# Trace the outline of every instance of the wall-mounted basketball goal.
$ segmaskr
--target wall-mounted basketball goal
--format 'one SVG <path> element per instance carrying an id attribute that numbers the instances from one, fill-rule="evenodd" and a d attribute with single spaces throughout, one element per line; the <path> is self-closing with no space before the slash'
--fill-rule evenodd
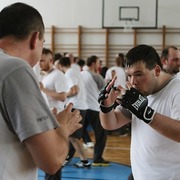
<path id="1" fill-rule="evenodd" d="M 103 0 L 102 5 L 103 5 L 102 10 L 102 27 L 105 28 L 116 28 L 127 29 L 131 28 L 142 29 L 152 29 L 157 28 L 158 8 L 158 0 Z"/>

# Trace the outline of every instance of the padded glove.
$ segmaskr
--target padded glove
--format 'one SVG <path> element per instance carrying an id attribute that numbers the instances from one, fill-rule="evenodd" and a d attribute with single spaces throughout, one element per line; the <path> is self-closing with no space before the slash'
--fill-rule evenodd
<path id="1" fill-rule="evenodd" d="M 122 99 L 119 99 L 122 106 L 127 109 L 135 115 L 140 119 L 144 121 L 145 123 L 150 124 L 153 119 L 154 115 L 155 115 L 155 111 L 151 108 L 148 105 L 148 100 L 146 96 L 145 96 L 137 90 L 134 88 L 129 89 L 131 90 L 126 90 L 125 96 L 124 94 L 122 97 Z"/>

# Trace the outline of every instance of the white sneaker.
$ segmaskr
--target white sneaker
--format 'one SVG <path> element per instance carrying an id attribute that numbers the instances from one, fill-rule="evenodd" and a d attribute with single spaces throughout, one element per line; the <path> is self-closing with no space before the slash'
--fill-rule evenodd
<path id="1" fill-rule="evenodd" d="M 79 168 L 91 168 L 91 164 L 88 160 L 86 163 L 84 163 L 81 161 L 80 161 L 76 163 L 72 166 Z"/>
<path id="2" fill-rule="evenodd" d="M 83 146 L 83 147 L 87 148 L 91 148 L 94 147 L 94 143 L 92 142 L 86 142 L 88 143 L 84 143 Z"/>

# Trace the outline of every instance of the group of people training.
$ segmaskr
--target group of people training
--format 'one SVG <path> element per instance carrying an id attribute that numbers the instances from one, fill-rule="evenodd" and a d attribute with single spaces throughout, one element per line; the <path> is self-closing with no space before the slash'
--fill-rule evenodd
<path id="1" fill-rule="evenodd" d="M 80 168 L 91 168 L 91 162 L 87 158 L 82 144 L 81 139 L 86 139 L 85 135 L 88 136 L 87 127 L 90 123 L 94 131 L 95 136 L 94 153 L 92 166 L 109 166 L 109 162 L 104 160 L 102 156 L 106 144 L 107 136 L 106 130 L 103 129 L 100 123 L 99 114 L 99 105 L 97 100 L 100 89 L 106 84 L 100 74 L 96 73 L 99 66 L 99 58 L 96 56 L 90 56 L 87 60 L 87 71 L 80 71 L 80 66 L 75 63 L 75 59 L 72 53 L 64 53 L 64 56 L 57 52 L 54 56 L 51 49 L 43 48 L 41 57 L 39 61 L 34 68 L 35 73 L 40 83 L 40 88 L 48 103 L 47 103 L 49 107 L 54 114 L 61 112 L 69 103 L 73 104 L 72 112 L 73 111 L 78 109 L 82 118 L 81 122 L 82 127 L 69 136 L 69 151 L 63 166 L 64 166 L 70 162 L 76 152 L 77 152 L 81 160 L 74 164 L 75 167 Z M 54 176 L 46 173 L 45 179 L 60 179 L 61 175 L 61 167 Z M 90 143 L 90 138 L 89 136 L 86 142 Z"/>
<path id="2" fill-rule="evenodd" d="M 67 98 L 72 99 L 79 87 L 70 88 L 67 94 L 63 94 L 65 90 L 60 89 L 62 93 L 55 93 L 47 87 L 52 85 L 45 79 L 39 84 L 32 67 L 36 65 L 39 61 L 41 68 L 46 68 L 42 60 L 47 58 L 46 53 L 43 53 L 44 33 L 44 25 L 43 20 L 39 12 L 33 7 L 23 3 L 14 3 L 4 8 L 0 13 L 0 111 L 0 180 L 33 180 L 38 179 L 37 174 L 38 167 L 47 173 L 47 179 L 54 179 L 59 178 L 59 171 L 63 166 L 69 152 L 69 143 L 78 145 L 78 130 L 82 128 L 82 108 L 77 106 L 75 108 L 71 102 L 67 103 L 65 108 L 60 108 Z M 138 45 L 128 51 L 125 58 L 124 67 L 127 77 L 127 82 L 125 87 L 116 83 L 118 76 L 116 75 L 106 84 L 102 83 L 99 76 L 94 72 L 97 67 L 97 57 L 87 60 L 89 71 L 83 71 L 83 78 L 87 78 L 86 83 L 86 90 L 89 102 L 93 108 L 87 110 L 89 121 L 96 132 L 97 125 L 103 129 L 112 130 L 120 128 L 127 124 L 131 123 L 131 158 L 132 174 L 131 179 L 140 180 L 150 180 L 154 179 L 159 180 L 179 180 L 180 176 L 180 159 L 179 155 L 180 149 L 180 96 L 179 63 L 180 59 L 179 50 L 173 46 L 163 50 L 161 59 L 153 47 L 146 45 Z M 60 65 L 67 77 L 75 72 L 70 72 L 68 68 L 61 58 Z M 97 139 L 101 136 L 101 140 L 95 146 L 95 153 L 99 143 L 106 142 L 107 135 L 99 133 L 95 135 Z M 94 156 L 94 164 L 107 163 L 102 157 L 96 161 L 95 159 L 102 150 L 98 149 Z M 60 71 L 53 69 L 47 73 L 56 76 Z M 58 105 L 52 101 L 53 97 L 57 100 L 61 98 L 62 104 Z M 94 94 L 99 91 L 95 101 Z M 96 83 L 91 90 L 92 83 Z M 95 121 L 96 118 L 100 120 Z"/>

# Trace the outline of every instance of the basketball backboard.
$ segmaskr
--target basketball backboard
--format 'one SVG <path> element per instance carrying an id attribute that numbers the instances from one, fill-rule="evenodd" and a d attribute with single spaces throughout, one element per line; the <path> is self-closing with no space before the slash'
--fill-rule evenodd
<path id="1" fill-rule="evenodd" d="M 103 0 L 102 5 L 103 5 L 102 10 L 102 27 L 105 28 L 119 28 L 124 29 L 122 28 L 150 29 L 157 28 L 158 5 L 158 0 Z"/>

